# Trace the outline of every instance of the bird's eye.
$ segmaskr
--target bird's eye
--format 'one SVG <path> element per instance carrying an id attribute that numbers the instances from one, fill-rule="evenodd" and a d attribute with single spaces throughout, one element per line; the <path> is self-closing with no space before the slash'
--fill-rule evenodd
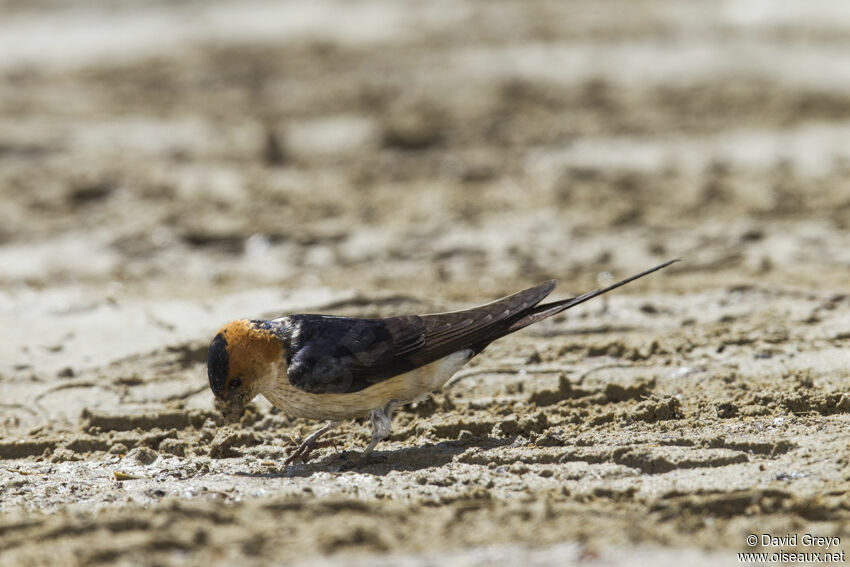
<path id="1" fill-rule="evenodd" d="M 241 387 L 242 383 L 241 379 L 237 377 L 238 378 L 234 378 L 230 381 L 229 388 L 232 390 L 236 390 Z"/>

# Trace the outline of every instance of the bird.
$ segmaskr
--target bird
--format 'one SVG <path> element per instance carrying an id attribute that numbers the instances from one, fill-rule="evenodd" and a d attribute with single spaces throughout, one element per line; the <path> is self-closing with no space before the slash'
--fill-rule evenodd
<path id="1" fill-rule="evenodd" d="M 480 306 L 452 312 L 379 318 L 356 318 L 317 314 L 292 314 L 269 320 L 240 319 L 227 323 L 215 334 L 208 351 L 208 380 L 218 408 L 229 423 L 238 422 L 247 404 L 259 395 L 290 416 L 326 421 L 325 425 L 307 437 L 285 460 L 286 467 L 298 460 L 305 462 L 313 450 L 321 445 L 319 438 L 347 419 L 371 416 L 372 439 L 361 455 L 366 459 L 378 444 L 390 435 L 392 412 L 401 405 L 421 399 L 443 386 L 457 371 L 494 341 L 666 267 L 681 259 L 676 258 L 603 288 L 567 299 L 541 303 L 556 287 L 558 280 L 551 280 Z"/>

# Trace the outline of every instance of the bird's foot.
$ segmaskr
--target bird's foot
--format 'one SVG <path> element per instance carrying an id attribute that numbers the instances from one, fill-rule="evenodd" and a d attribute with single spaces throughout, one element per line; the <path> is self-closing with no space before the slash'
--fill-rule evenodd
<path id="1" fill-rule="evenodd" d="M 304 462 L 313 450 L 320 447 L 336 446 L 332 441 L 318 441 L 320 437 L 337 426 L 340 423 L 337 421 L 328 421 L 325 426 L 314 432 L 303 441 L 284 462 L 285 467 L 298 460 Z M 295 444 L 290 440 L 291 444 Z"/>
<path id="2" fill-rule="evenodd" d="M 336 450 L 336 443 L 332 440 L 320 441 L 316 439 L 312 439 L 308 438 L 297 447 L 288 457 L 284 462 L 284 465 L 287 466 L 297 461 L 303 462 L 307 462 L 308 458 L 313 451 L 318 448 L 325 448 L 332 447 Z"/>

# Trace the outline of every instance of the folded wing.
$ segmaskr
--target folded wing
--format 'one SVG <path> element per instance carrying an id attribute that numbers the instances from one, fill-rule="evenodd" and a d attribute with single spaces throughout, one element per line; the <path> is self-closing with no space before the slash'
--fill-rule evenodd
<path id="1" fill-rule="evenodd" d="M 312 393 L 348 393 L 364 389 L 371 385 L 437 360 L 459 350 L 470 349 L 477 353 L 494 340 L 510 332 L 511 325 L 536 305 L 553 290 L 557 282 L 552 280 L 488 304 L 462 311 L 424 315 L 411 315 L 380 319 L 360 319 L 319 315 L 295 315 L 290 317 L 290 353 L 288 363 L 288 377 L 294 386 Z"/>
<path id="2" fill-rule="evenodd" d="M 463 349 L 471 349 L 475 355 L 493 341 L 670 265 L 680 259 L 674 259 L 608 286 L 573 298 L 539 304 L 555 287 L 558 281 L 552 280 L 484 305 L 463 311 L 423 315 L 412 315 L 380 319 L 361 319 L 315 315 L 296 315 L 289 317 L 290 351 L 288 361 L 288 376 L 292 385 L 312 393 L 347 393 L 362 390 L 374 384 L 432 362 Z"/>

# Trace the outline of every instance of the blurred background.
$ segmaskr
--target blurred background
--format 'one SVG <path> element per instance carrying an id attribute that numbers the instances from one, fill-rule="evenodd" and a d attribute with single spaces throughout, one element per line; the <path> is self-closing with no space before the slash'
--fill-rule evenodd
<path id="1" fill-rule="evenodd" d="M 845 274 L 850 258 L 850 4 L 830 1 L 479 1 L 173 2 L 2 0 L 0 11 L 0 285 L 11 294 L 57 286 L 93 287 L 103 293 L 208 298 L 220 293 L 271 286 L 283 289 L 326 287 L 480 300 L 555 276 L 576 292 L 595 285 L 596 273 L 607 270 L 619 277 L 673 256 L 683 256 L 674 288 L 763 281 L 810 285 Z"/>
<path id="2" fill-rule="evenodd" d="M 0 322 L 0 544 L 10 564 L 161 564 L 246 565 L 338 554 L 328 565 L 348 564 L 350 551 L 404 554 L 491 546 L 470 564 L 593 561 L 602 549 L 616 566 L 634 563 L 644 545 L 669 546 L 646 552 L 646 563 L 684 563 L 683 549 L 695 548 L 688 565 L 728 563 L 754 530 L 848 535 L 847 450 L 850 232 L 850 2 L 839 0 L 480 0 L 166 1 L 0 0 Z M 219 428 L 204 374 L 208 340 L 226 320 L 306 311 L 384 315 L 470 306 L 554 277 L 562 281 L 553 297 L 567 297 L 681 255 L 684 261 L 612 294 L 609 302 L 597 301 L 499 343 L 474 360 L 463 383 L 415 408 L 402 410 L 378 465 L 343 473 L 329 448 L 312 464 L 284 470 L 285 439 L 306 435 L 316 423 L 286 418 L 258 401 L 237 432 Z M 354 421 L 337 430 L 341 449 L 360 450 L 369 428 Z M 383 564 L 442 564 L 448 556 L 398 563 L 396 554 Z M 503 552 L 507 542 L 556 548 Z M 115 466 L 136 476 L 118 483 Z"/>

